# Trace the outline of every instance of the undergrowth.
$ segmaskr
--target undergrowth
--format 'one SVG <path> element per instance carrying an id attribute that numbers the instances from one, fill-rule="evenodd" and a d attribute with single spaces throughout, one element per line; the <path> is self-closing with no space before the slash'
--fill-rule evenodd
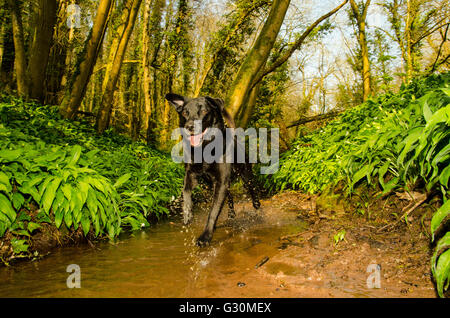
<path id="1" fill-rule="evenodd" d="M 30 237 L 41 229 L 42 223 L 48 223 L 59 229 L 64 226 L 70 233 L 81 229 L 85 236 L 114 238 L 124 229 L 135 230 L 149 225 L 149 219 L 153 217 L 158 218 L 168 213 L 167 206 L 169 202 L 179 195 L 182 182 L 183 168 L 165 155 L 138 142 L 133 142 L 128 138 L 109 131 L 102 135 L 97 135 L 92 127 L 86 122 L 65 120 L 61 118 L 56 107 L 28 103 L 10 96 L 2 96 L 0 102 L 0 237 L 11 234 L 11 245 L 14 257 L 29 256 Z"/>
<path id="2" fill-rule="evenodd" d="M 436 280 L 438 293 L 441 297 L 450 284 L 450 232 L 444 233 L 450 213 L 450 194 L 449 189 L 450 167 L 450 73 L 440 74 L 423 79 L 417 79 L 397 93 L 378 96 L 344 113 L 338 118 L 319 130 L 297 139 L 290 150 L 283 154 L 280 160 L 280 169 L 272 176 L 266 179 L 265 184 L 271 191 L 279 191 L 285 189 L 297 189 L 311 193 L 321 192 L 341 181 L 345 181 L 347 193 L 351 195 L 358 184 L 364 182 L 382 189 L 382 196 L 401 189 L 408 192 L 417 191 L 425 193 L 428 198 L 439 193 L 443 204 L 434 214 L 431 221 L 431 236 L 436 245 L 431 262 L 432 271 Z"/>

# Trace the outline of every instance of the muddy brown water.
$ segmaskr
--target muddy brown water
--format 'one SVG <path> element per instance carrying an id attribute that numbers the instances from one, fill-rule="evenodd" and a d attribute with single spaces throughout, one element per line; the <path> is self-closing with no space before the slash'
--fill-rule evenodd
<path id="1" fill-rule="evenodd" d="M 308 231 L 309 224 L 297 218 L 297 214 L 285 206 L 275 206 L 273 201 L 266 201 L 257 213 L 249 203 L 236 204 L 237 215 L 233 221 L 226 221 L 226 210 L 222 213 L 211 245 L 202 249 L 195 245 L 195 239 L 202 231 L 207 215 L 207 209 L 198 209 L 194 215 L 194 223 L 185 228 L 178 219 L 165 221 L 145 230 L 124 234 L 115 242 L 102 242 L 91 246 L 87 245 L 59 248 L 40 260 L 32 262 L 21 262 L 13 266 L 0 268 L 0 297 L 337 297 L 396 297 L 400 292 L 388 294 L 384 291 L 367 289 L 365 267 L 351 284 L 339 277 L 348 272 L 347 265 L 334 268 L 329 282 L 317 269 L 329 258 L 327 250 L 313 255 L 310 248 L 293 246 L 282 248 L 281 237 Z M 68 288 L 66 282 L 70 274 L 66 270 L 70 264 L 79 265 L 81 272 L 81 288 Z M 427 289 L 417 296 L 434 297 L 427 284 Z M 387 291 L 395 289 L 388 286 Z M 327 238 L 323 244 L 329 244 Z M 347 257 L 351 263 L 353 257 Z M 319 250 L 322 243 L 319 239 Z"/>
<path id="2" fill-rule="evenodd" d="M 231 223 L 221 218 L 216 231 L 211 246 L 201 249 L 194 245 L 195 238 L 201 233 L 207 215 L 205 211 L 196 211 L 194 223 L 188 227 L 183 227 L 180 221 L 165 221 L 145 230 L 123 235 L 115 242 L 103 242 L 91 247 L 87 245 L 83 246 L 60 248 L 41 260 L 27 263 L 20 263 L 10 267 L 0 268 L 0 297 L 195 297 L 201 291 L 209 290 L 211 296 L 220 289 L 220 279 L 226 280 L 227 276 L 238 271 L 247 271 L 254 268 L 260 259 L 272 255 L 277 249 L 279 236 L 300 231 L 306 225 L 289 217 L 280 218 L 275 222 L 266 220 L 263 214 L 258 214 L 250 209 L 241 213 Z M 66 270 L 69 264 L 79 265 L 81 272 L 81 288 L 68 289 L 66 282 L 70 274 Z"/>

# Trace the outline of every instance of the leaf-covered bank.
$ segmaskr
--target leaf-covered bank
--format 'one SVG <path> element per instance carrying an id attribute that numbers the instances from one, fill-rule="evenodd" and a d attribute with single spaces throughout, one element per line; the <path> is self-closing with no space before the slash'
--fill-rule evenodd
<path id="1" fill-rule="evenodd" d="M 33 243 L 33 236 L 49 229 L 69 235 L 76 233 L 80 237 L 107 237 L 112 239 L 125 229 L 135 230 L 149 225 L 149 220 L 168 214 L 167 206 L 179 193 L 182 182 L 183 168 L 165 155 L 145 145 L 109 131 L 102 135 L 98 135 L 87 121 L 69 121 L 61 118 L 56 107 L 30 103 L 8 96 L 1 96 L 0 106 L 0 237 L 3 237 L 0 255 L 5 263 L 12 258 L 37 256 Z"/>
<path id="2" fill-rule="evenodd" d="M 449 187 L 450 170 L 449 166 L 450 158 L 450 73 L 415 80 L 395 94 L 388 94 L 375 97 L 345 113 L 319 130 L 297 139 L 292 148 L 282 156 L 279 171 L 266 181 L 266 186 L 273 190 L 298 189 L 311 193 L 322 192 L 338 183 L 345 184 L 346 193 L 351 196 L 357 187 L 365 184 L 377 188 L 379 197 L 389 195 L 395 191 L 418 192 L 424 195 L 422 203 L 438 195 L 442 203 L 439 209 L 434 212 L 430 227 L 431 238 L 435 247 L 431 263 L 432 272 L 436 281 L 438 292 L 442 296 L 450 281 L 450 232 L 445 232 L 450 212 Z"/>

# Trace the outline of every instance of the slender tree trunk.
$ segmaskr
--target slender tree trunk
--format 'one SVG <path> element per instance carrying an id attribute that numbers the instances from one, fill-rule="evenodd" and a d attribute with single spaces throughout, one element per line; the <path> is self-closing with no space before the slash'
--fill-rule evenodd
<path id="1" fill-rule="evenodd" d="M 369 54 L 367 44 L 365 28 L 365 23 L 364 21 L 360 23 L 359 40 L 361 48 L 362 60 L 362 67 L 363 89 L 363 101 L 366 101 L 372 93 L 371 88 L 371 76 L 370 65 Z"/>
<path id="2" fill-rule="evenodd" d="M 68 46 L 66 52 L 65 63 L 62 77 L 61 78 L 60 86 L 60 90 L 62 93 L 65 89 L 68 81 L 68 77 L 70 73 L 70 69 L 72 64 L 73 54 L 73 45 L 74 31 L 75 29 L 73 25 L 70 26 L 68 37 Z"/>
<path id="3" fill-rule="evenodd" d="M 98 133 L 103 133 L 109 125 L 110 119 L 110 115 L 112 108 L 114 93 L 118 79 L 128 43 L 134 27 L 135 22 L 142 0 L 134 0 L 129 12 L 128 22 L 120 39 L 114 59 L 111 70 L 108 82 L 103 93 L 102 99 L 96 121 L 96 128 Z"/>
<path id="4" fill-rule="evenodd" d="M 247 96 L 252 86 L 252 83 L 255 78 L 268 59 L 270 52 L 274 44 L 281 26 L 284 20 L 285 15 L 290 3 L 290 0 L 274 0 L 271 7 L 269 15 L 254 45 L 247 55 L 242 64 L 235 79 L 234 80 L 228 93 L 225 102 L 232 117 L 236 119 L 238 114 L 244 107 L 243 103 Z"/>
<path id="5" fill-rule="evenodd" d="M 406 47 L 406 81 L 408 82 L 410 81 L 412 77 L 413 65 L 412 50 L 411 31 L 411 0 L 407 0 L 407 11 L 405 27 Z"/>
<path id="6" fill-rule="evenodd" d="M 29 92 L 29 88 L 27 74 L 26 70 L 27 68 L 27 64 L 25 50 L 23 28 L 20 9 L 16 0 L 8 0 L 11 12 L 11 16 L 13 29 L 13 36 L 15 52 L 15 68 L 17 84 L 17 90 L 19 95 L 28 98 Z"/>
<path id="7" fill-rule="evenodd" d="M 151 83 L 150 68 L 148 60 L 149 48 L 149 18 L 151 10 L 151 4 L 152 0 L 144 0 L 143 26 L 142 37 L 142 84 L 142 88 L 144 95 L 145 115 L 145 119 L 144 121 L 148 127 L 151 110 L 151 96 L 150 98 Z"/>
<path id="8" fill-rule="evenodd" d="M 0 30 L 0 71 L 2 67 L 2 65 L 4 52 L 6 27 L 6 23 L 2 23 Z M 1 17 L 2 22 L 3 22 L 4 18 L 5 17 Z"/>
<path id="9" fill-rule="evenodd" d="M 30 83 L 30 97 L 43 103 L 45 95 L 44 88 L 46 71 L 53 35 L 54 28 L 56 20 L 57 2 L 56 0 L 38 0 L 36 25 L 34 32 L 29 61 L 28 68 Z"/>
<path id="10" fill-rule="evenodd" d="M 63 116 L 67 118 L 75 118 L 77 112 L 84 96 L 85 92 L 103 40 L 106 29 L 112 3 L 112 0 L 100 0 L 100 1 L 93 27 L 89 39 L 86 43 L 85 54 L 79 57 L 79 71 L 75 73 L 75 78 L 72 86 L 62 103 L 60 110 Z"/>
<path id="11" fill-rule="evenodd" d="M 156 81 L 157 79 L 155 70 L 153 84 L 151 78 L 151 68 L 154 68 L 159 52 L 161 46 L 161 42 L 163 37 L 162 32 L 161 25 L 163 10 L 165 6 L 165 0 L 153 0 L 151 7 L 150 0 L 145 0 L 144 19 L 143 44 L 143 86 L 145 109 L 145 118 L 147 133 L 147 143 L 149 144 L 154 141 L 154 135 L 153 131 L 156 127 L 157 114 L 156 111 L 157 98 Z M 152 95 L 152 89 L 154 92 Z"/>
<path id="12" fill-rule="evenodd" d="M 358 35 L 358 42 L 360 46 L 361 51 L 362 65 L 362 69 L 363 93 L 363 101 L 366 101 L 371 94 L 371 76 L 369 55 L 366 36 L 366 20 L 368 8 L 370 5 L 371 0 L 367 0 L 364 5 L 362 13 L 360 12 L 355 0 L 350 0 L 351 7 L 357 23 Z"/>

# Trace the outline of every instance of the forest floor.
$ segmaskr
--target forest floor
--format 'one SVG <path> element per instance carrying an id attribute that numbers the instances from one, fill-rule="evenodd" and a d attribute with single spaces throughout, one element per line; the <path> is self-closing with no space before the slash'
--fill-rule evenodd
<path id="1" fill-rule="evenodd" d="M 332 208 L 324 198 L 291 192 L 286 192 L 262 201 L 263 224 L 269 225 L 304 224 L 303 228 L 289 231 L 287 235 L 272 238 L 272 242 L 260 238 L 265 231 L 250 230 L 251 226 L 244 231 L 248 245 L 244 248 L 230 248 L 222 252 L 222 257 L 216 259 L 219 268 L 226 263 L 230 265 L 229 270 L 221 274 L 220 270 L 204 279 L 203 288 L 199 288 L 192 296 L 197 297 L 420 297 L 436 297 L 429 264 L 431 250 L 429 244 L 430 240 L 424 228 L 428 228 L 428 219 L 421 220 L 417 215 L 421 215 L 425 208 L 419 208 L 410 214 L 407 225 L 402 221 L 391 227 L 379 230 L 387 224 L 392 224 L 396 217 L 391 213 L 411 204 L 401 193 L 390 198 L 370 203 L 375 215 L 370 220 L 347 210 L 351 207 L 335 202 Z M 380 288 L 367 288 L 367 281 L 371 272 L 367 271 L 370 264 L 380 265 Z M 235 222 L 242 230 L 243 215 L 252 210 L 251 203 L 241 202 L 236 204 L 237 216 Z M 233 236 L 227 238 L 220 244 L 233 246 Z M 238 229 L 234 235 L 240 236 Z"/>

